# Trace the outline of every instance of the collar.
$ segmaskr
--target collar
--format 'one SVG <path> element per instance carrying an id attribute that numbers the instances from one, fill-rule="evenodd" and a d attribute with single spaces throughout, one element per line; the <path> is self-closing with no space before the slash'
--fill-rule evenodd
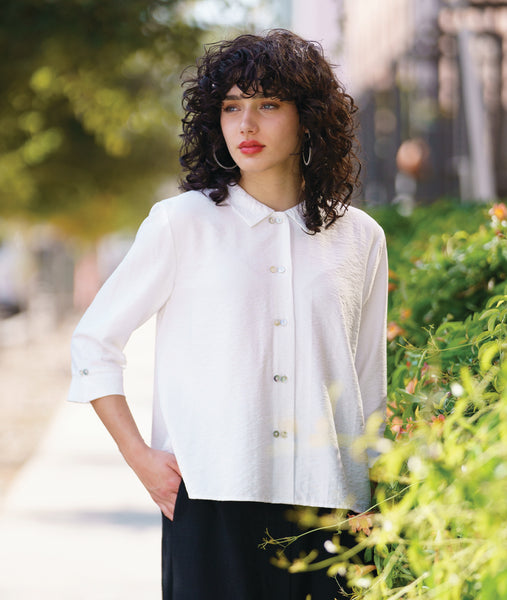
<path id="1" fill-rule="evenodd" d="M 260 202 L 250 195 L 239 185 L 229 185 L 229 191 L 228 202 L 237 214 L 251 227 L 256 225 L 271 215 L 275 213 L 283 214 L 290 218 L 306 233 L 310 233 L 310 231 L 306 226 L 304 218 L 301 211 L 301 203 L 284 211 L 276 211 L 264 204 Z"/>

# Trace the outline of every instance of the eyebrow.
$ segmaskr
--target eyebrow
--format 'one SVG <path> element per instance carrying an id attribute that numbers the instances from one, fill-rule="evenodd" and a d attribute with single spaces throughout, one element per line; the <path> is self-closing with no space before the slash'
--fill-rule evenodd
<path id="1" fill-rule="evenodd" d="M 270 98 L 265 96 L 262 94 L 258 94 L 258 93 L 253 95 L 227 95 L 224 97 L 224 101 L 228 100 L 239 101 L 237 100 L 256 98 Z"/>

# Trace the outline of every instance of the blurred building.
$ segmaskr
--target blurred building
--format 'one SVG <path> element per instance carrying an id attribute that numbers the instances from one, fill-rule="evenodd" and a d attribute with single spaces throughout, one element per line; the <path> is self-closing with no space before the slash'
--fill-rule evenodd
<path id="1" fill-rule="evenodd" d="M 340 73 L 360 107 L 360 139 L 365 168 L 363 175 L 363 193 L 368 200 L 379 203 L 414 200 L 429 201 L 442 196 L 458 196 L 464 199 L 486 200 L 507 194 L 507 1 L 463 0 L 317 0 L 311 4 L 302 0 L 292 0 L 292 27 L 304 36 L 321 41 L 329 57 L 341 66 Z"/>

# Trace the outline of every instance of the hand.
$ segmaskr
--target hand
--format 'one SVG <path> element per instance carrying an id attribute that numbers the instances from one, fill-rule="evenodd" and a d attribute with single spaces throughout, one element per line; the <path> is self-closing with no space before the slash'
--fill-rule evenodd
<path id="1" fill-rule="evenodd" d="M 181 480 L 181 474 L 175 456 L 169 453 L 150 448 L 144 441 L 138 429 L 124 396 L 120 395 L 109 395 L 97 399 L 92 402 L 92 406 L 117 444 L 120 451 L 127 462 L 137 475 L 165 516 L 172 520 L 178 490 Z"/>
<path id="2" fill-rule="evenodd" d="M 178 490 L 181 480 L 181 474 L 176 459 L 174 455 L 163 451 L 153 449 L 147 446 L 145 450 L 129 463 L 140 480 L 164 515 L 171 520 L 173 519 L 175 506 Z"/>

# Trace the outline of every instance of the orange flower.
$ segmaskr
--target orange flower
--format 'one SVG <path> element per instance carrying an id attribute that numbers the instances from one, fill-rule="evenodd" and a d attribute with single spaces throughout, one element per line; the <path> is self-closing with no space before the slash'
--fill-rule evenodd
<path id="1" fill-rule="evenodd" d="M 501 222 L 503 221 L 507 221 L 507 206 L 503 203 L 498 203 L 493 205 L 489 211 L 489 215 L 494 218 Z"/>
<path id="2" fill-rule="evenodd" d="M 440 434 L 442 433 L 445 421 L 445 415 L 441 414 L 437 415 L 433 415 L 431 418 L 431 427 L 435 430 Z"/>
<path id="3" fill-rule="evenodd" d="M 354 564 L 353 566 L 355 570 L 355 573 L 357 577 L 361 577 L 368 574 L 369 573 L 376 570 L 376 566 L 374 565 L 362 565 Z"/>
<path id="4" fill-rule="evenodd" d="M 391 292 L 397 289 L 398 287 L 397 283 L 395 282 L 399 280 L 399 279 L 398 275 L 393 271 L 390 268 L 388 274 L 389 279 L 388 288 L 388 292 Z"/>
<path id="5" fill-rule="evenodd" d="M 413 394 L 414 394 L 417 382 L 418 382 L 418 378 L 414 377 L 407 383 L 405 389 L 408 393 Z"/>
<path id="6" fill-rule="evenodd" d="M 393 431 L 400 431 L 401 428 L 403 424 L 403 419 L 399 416 L 394 416 L 391 422 L 392 423 L 392 427 L 391 427 Z"/>
<path id="7" fill-rule="evenodd" d="M 386 414 L 388 418 L 392 417 L 394 415 L 394 411 L 398 408 L 397 407 L 395 403 L 388 403 L 386 409 Z"/>
<path id="8" fill-rule="evenodd" d="M 405 320 L 409 318 L 412 314 L 412 310 L 409 308 L 405 308 L 401 310 L 400 315 L 401 320 Z"/>
<path id="9" fill-rule="evenodd" d="M 371 533 L 371 529 L 373 525 L 373 519 L 372 517 L 373 513 L 366 512 L 357 515 L 351 514 L 347 514 L 349 528 L 351 533 L 357 533 L 362 532 L 366 535 L 369 535 Z"/>
<path id="10" fill-rule="evenodd" d="M 388 341 L 392 341 L 397 337 L 404 334 L 405 330 L 399 326 L 396 322 L 390 322 L 387 327 L 387 339 Z"/>
<path id="11" fill-rule="evenodd" d="M 403 426 L 403 419 L 399 416 L 395 416 L 391 421 L 390 427 L 392 432 L 396 434 L 394 439 L 399 439 L 404 431 Z"/>
<path id="12" fill-rule="evenodd" d="M 408 434 L 410 438 L 412 434 L 415 424 L 411 416 L 406 421 L 405 423 L 401 416 L 396 416 L 392 418 L 390 425 L 391 431 L 396 434 L 394 439 L 399 440 L 403 434 Z"/>

